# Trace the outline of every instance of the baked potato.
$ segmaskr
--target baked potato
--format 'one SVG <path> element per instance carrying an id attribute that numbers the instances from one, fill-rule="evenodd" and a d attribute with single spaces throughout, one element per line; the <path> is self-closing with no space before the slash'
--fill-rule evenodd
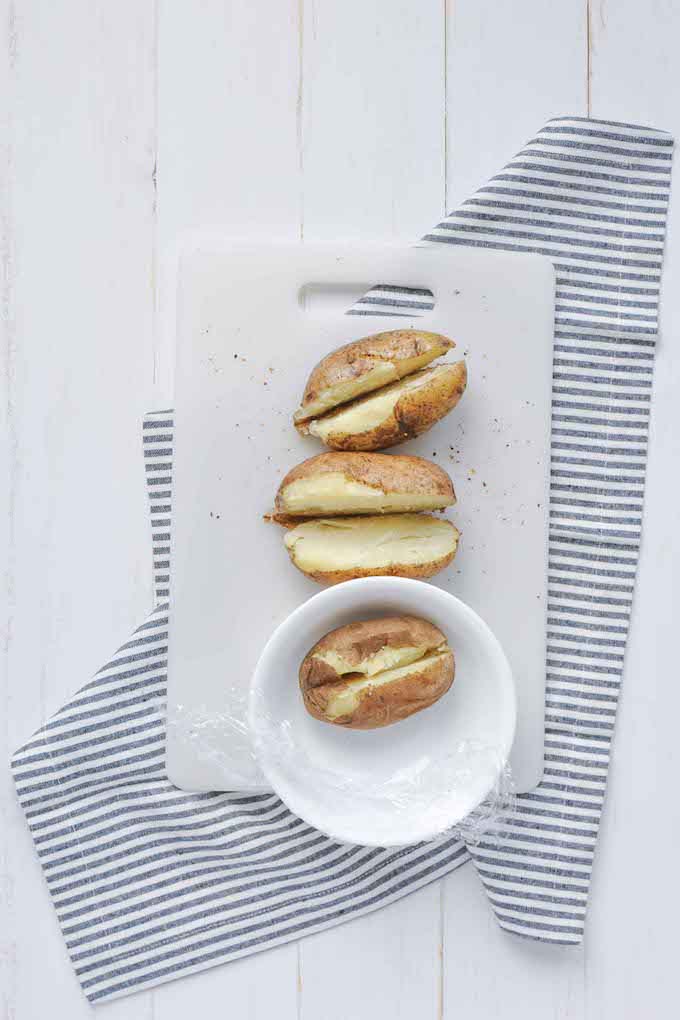
<path id="1" fill-rule="evenodd" d="M 315 436 L 331 449 L 353 451 L 372 451 L 387 448 L 424 433 L 456 406 L 466 387 L 467 375 L 465 361 L 420 370 L 392 384 L 300 426 L 300 431 Z"/>
<path id="2" fill-rule="evenodd" d="M 403 719 L 435 703 L 452 685 L 455 670 L 454 657 L 444 634 L 430 623 L 417 617 L 400 616 L 352 623 L 328 633 L 306 654 L 299 671 L 299 681 L 305 707 L 311 715 L 322 721 L 354 729 L 369 729 L 385 726 Z"/>
<path id="3" fill-rule="evenodd" d="M 317 455 L 296 466 L 283 479 L 276 495 L 274 519 L 332 515 L 375 514 L 439 510 L 454 504 L 456 499 L 451 479 L 443 469 L 425 459 L 412 456 L 349 452 L 335 452 Z"/>
<path id="4" fill-rule="evenodd" d="M 423 367 L 444 354 L 456 344 L 440 334 L 410 329 L 379 333 L 348 344 L 332 352 L 316 365 L 308 379 L 300 406 L 293 416 L 296 425 L 317 417 L 340 405 L 397 380 Z"/>
<path id="5" fill-rule="evenodd" d="M 393 515 L 319 518 L 300 523 L 286 532 L 284 542 L 293 564 L 309 577 L 323 584 L 332 584 L 360 577 L 389 575 L 425 579 L 444 569 L 455 556 L 460 532 L 448 521 L 425 514 L 402 513 Z"/>

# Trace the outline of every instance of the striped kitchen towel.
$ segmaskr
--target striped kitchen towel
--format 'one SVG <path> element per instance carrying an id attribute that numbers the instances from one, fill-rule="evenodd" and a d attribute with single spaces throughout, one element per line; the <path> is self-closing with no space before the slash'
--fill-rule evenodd
<path id="1" fill-rule="evenodd" d="M 16 786 L 78 978 L 92 1003 L 122 995 L 308 934 L 378 908 L 454 870 L 472 856 L 502 927 L 520 934 L 557 943 L 577 943 L 582 937 L 589 879 L 602 807 L 638 557 L 658 303 L 673 142 L 669 135 L 642 127 L 570 117 L 550 121 L 505 168 L 426 236 L 427 242 L 535 252 L 552 257 L 557 276 L 553 389 L 545 773 L 539 788 L 518 798 L 501 844 L 485 839 L 467 849 L 454 838 L 394 851 L 336 844 L 294 817 L 273 794 L 187 794 L 172 787 L 165 776 L 163 703 L 166 681 L 173 420 L 171 412 L 155 412 L 144 421 L 144 448 L 152 522 L 156 609 L 97 675 L 16 754 L 12 763 Z M 385 286 L 370 292 L 353 311 L 369 315 L 386 304 L 412 312 L 414 295 Z"/>

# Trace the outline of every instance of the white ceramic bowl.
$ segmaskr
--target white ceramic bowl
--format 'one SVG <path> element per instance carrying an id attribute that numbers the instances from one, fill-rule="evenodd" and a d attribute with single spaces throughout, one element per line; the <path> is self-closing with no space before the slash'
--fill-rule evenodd
<path id="1" fill-rule="evenodd" d="M 347 582 L 324 590 L 300 606 L 274 632 L 263 651 L 253 674 L 249 707 L 249 722 L 257 758 L 272 788 L 296 815 L 338 841 L 374 846 L 407 845 L 431 838 L 460 822 L 483 801 L 494 786 L 510 752 L 515 730 L 516 712 L 515 693 L 510 667 L 498 640 L 474 611 L 448 592 L 422 581 L 387 577 L 373 577 Z M 433 706 L 397 724 L 376 730 L 354 731 L 316 721 L 304 708 L 298 685 L 298 668 L 305 654 L 326 632 L 352 621 L 393 614 L 418 615 L 432 622 L 446 634 L 457 660 L 454 686 Z"/>

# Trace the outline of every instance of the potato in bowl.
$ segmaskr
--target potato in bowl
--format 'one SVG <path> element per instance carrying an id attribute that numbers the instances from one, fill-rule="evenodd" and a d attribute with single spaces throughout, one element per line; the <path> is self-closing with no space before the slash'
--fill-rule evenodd
<path id="1" fill-rule="evenodd" d="M 305 656 L 299 671 L 300 688 L 307 711 L 318 720 L 352 729 L 373 729 L 397 722 L 432 705 L 448 691 L 453 682 L 455 670 L 454 656 L 442 631 L 419 617 L 397 616 L 356 622 L 339 628 L 324 636 Z"/>

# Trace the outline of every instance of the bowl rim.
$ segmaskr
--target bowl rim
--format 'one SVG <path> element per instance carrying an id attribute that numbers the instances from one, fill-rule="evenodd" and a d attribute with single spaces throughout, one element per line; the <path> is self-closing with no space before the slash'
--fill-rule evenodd
<path id="1" fill-rule="evenodd" d="M 317 592 L 298 606 L 276 626 L 260 653 L 250 681 L 248 703 L 248 724 L 254 750 L 259 766 L 272 790 L 294 814 L 332 839 L 342 843 L 352 843 L 368 847 L 407 846 L 437 838 L 462 821 L 462 818 L 419 834 L 417 840 L 386 843 L 365 839 L 348 839 L 347 835 L 332 831 L 332 826 L 321 826 L 307 818 L 294 789 L 286 787 L 286 796 L 278 789 L 277 774 L 260 752 L 263 743 L 258 722 L 258 703 L 257 692 L 262 687 L 263 664 L 270 648 L 281 635 L 309 612 L 312 606 L 317 607 L 326 603 L 332 605 L 341 590 L 346 595 L 349 590 L 357 591 L 386 586 L 392 589 L 416 593 L 425 588 L 455 607 L 456 612 L 473 623 L 491 649 L 500 667 L 499 674 L 506 690 L 508 710 L 500 716 L 504 723 L 498 765 L 490 782 L 477 802 L 469 811 L 479 806 L 490 792 L 509 758 L 516 734 L 517 716 L 517 694 L 513 673 L 502 645 L 485 620 L 463 600 L 447 590 L 422 580 L 395 576 L 371 576 L 342 582 Z"/>

